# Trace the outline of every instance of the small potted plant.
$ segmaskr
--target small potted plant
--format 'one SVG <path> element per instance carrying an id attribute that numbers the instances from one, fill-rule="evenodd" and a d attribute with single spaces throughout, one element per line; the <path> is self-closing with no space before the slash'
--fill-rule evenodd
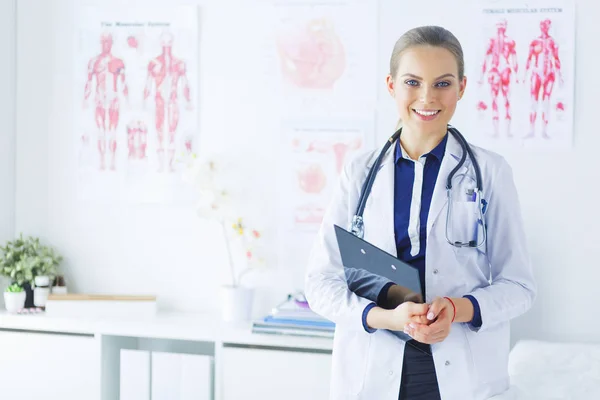
<path id="1" fill-rule="evenodd" d="M 42 287 L 47 286 L 57 273 L 58 266 L 62 260 L 62 257 L 56 253 L 54 249 L 41 244 L 39 238 L 29 236 L 24 238 L 22 234 L 13 241 L 7 241 L 5 245 L 0 247 L 0 275 L 6 276 L 10 280 L 11 284 L 16 284 L 24 289 L 26 295 L 25 308 L 34 307 L 34 290 L 36 283 Z M 40 301 L 43 302 L 43 298 L 46 294 L 43 289 L 40 293 Z"/>
<path id="2" fill-rule="evenodd" d="M 26 298 L 26 294 L 23 288 L 17 284 L 12 284 L 6 288 L 6 290 L 4 293 L 4 299 L 6 310 L 10 313 L 16 313 L 24 307 Z"/>
<path id="3" fill-rule="evenodd" d="M 57 275 L 53 281 L 53 285 L 51 290 L 53 295 L 54 294 L 63 295 L 67 294 L 67 288 L 64 276 L 62 275 Z"/>
<path id="4" fill-rule="evenodd" d="M 254 290 L 243 283 L 243 277 L 255 268 L 259 268 L 265 266 L 265 261 L 262 255 L 261 242 L 262 235 L 259 230 L 250 228 L 244 223 L 242 218 L 238 218 L 232 225 L 233 233 L 227 231 L 223 224 L 223 234 L 228 255 L 231 284 L 221 285 L 222 316 L 223 320 L 231 322 L 246 321 L 251 318 L 254 295 Z M 242 257 L 234 257 L 234 248 Z M 238 259 L 237 264 L 232 260 Z"/>

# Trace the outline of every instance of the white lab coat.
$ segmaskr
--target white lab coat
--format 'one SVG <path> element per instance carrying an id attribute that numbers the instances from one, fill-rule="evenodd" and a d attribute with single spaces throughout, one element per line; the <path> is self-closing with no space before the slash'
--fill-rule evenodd
<path id="1" fill-rule="evenodd" d="M 435 187 L 427 221 L 426 276 L 427 303 L 437 296 L 461 297 L 471 293 L 479 302 L 483 324 L 478 330 L 469 324 L 454 323 L 448 336 L 443 342 L 431 345 L 442 400 L 487 399 L 508 389 L 509 321 L 527 311 L 535 300 L 536 288 L 528 255 L 519 202 L 510 167 L 500 155 L 471 145 L 480 166 L 483 183 L 483 197 L 488 203 L 486 218 L 488 228 L 487 245 L 484 249 L 457 248 L 447 243 L 445 233 L 447 206 L 446 179 L 462 155 L 461 146 L 450 133 Z M 333 225 L 347 228 L 354 214 L 363 183 L 380 150 L 375 150 L 355 158 L 345 165 L 336 190 L 327 211 L 311 254 L 305 282 L 305 294 L 313 311 L 337 323 L 334 339 L 330 399 L 398 400 L 402 372 L 404 342 L 383 329 L 370 334 L 362 326 L 362 311 L 372 301 L 349 290 L 341 262 Z M 394 227 L 394 146 L 391 146 L 383 160 L 364 211 L 365 240 L 392 254 L 396 254 Z M 457 174 L 466 173 L 475 176 L 469 158 Z"/>

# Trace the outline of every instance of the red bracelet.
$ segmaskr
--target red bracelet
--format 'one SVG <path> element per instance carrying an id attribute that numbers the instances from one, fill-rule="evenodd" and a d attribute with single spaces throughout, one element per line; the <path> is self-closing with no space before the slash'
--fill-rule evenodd
<path id="1" fill-rule="evenodd" d="M 448 297 L 443 297 L 446 299 L 451 303 L 453 307 L 454 313 L 451 323 L 453 323 L 455 319 L 456 315 L 456 307 L 453 301 Z"/>

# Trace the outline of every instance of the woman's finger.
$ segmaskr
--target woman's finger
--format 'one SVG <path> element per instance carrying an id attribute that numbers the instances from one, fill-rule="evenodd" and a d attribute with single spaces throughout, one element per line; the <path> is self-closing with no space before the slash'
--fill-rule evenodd
<path id="1" fill-rule="evenodd" d="M 405 333 L 406 333 L 416 340 L 423 343 L 431 344 L 436 343 L 442 341 L 447 337 L 449 333 L 449 329 L 443 327 L 433 330 L 428 326 L 412 324 L 408 324 L 405 329 Z"/>

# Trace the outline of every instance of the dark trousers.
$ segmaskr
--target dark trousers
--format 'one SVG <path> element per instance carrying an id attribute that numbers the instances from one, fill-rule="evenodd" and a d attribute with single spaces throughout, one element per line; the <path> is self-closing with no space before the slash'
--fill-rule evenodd
<path id="1" fill-rule="evenodd" d="M 423 344 L 412 340 L 406 344 L 404 352 L 402 377 L 399 400 L 441 400 L 436 374 L 433 357 L 431 355 L 431 349 L 429 345 Z"/>

